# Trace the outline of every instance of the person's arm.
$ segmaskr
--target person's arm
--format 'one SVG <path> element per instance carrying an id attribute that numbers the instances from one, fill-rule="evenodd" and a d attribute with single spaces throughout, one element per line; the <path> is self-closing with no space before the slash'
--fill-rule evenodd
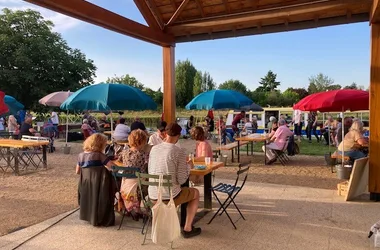
<path id="1" fill-rule="evenodd" d="M 184 149 L 180 149 L 180 151 L 178 157 L 176 169 L 176 176 L 178 184 L 182 185 L 183 184 L 186 182 L 189 177 L 190 172 L 190 168 L 194 167 L 193 166 L 191 158 L 187 160 L 186 153 Z"/>
<path id="2" fill-rule="evenodd" d="M 80 174 L 81 170 L 80 166 L 77 164 L 76 167 L 76 174 Z"/>
<path id="3" fill-rule="evenodd" d="M 318 120 L 318 116 L 316 114 L 315 116 L 315 120 L 313 124 L 313 126 L 316 126 Z"/>

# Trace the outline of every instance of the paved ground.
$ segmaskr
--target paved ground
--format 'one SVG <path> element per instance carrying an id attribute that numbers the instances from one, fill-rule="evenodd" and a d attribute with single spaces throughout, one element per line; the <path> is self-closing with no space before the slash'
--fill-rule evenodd
<path id="1" fill-rule="evenodd" d="M 380 219 L 379 204 L 368 201 L 346 202 L 333 190 L 249 182 L 239 196 L 238 203 L 246 217 L 246 221 L 240 219 L 237 223 L 238 229 L 234 230 L 226 216 L 217 217 L 211 225 L 206 225 L 212 214 L 209 214 L 196 225 L 202 227 L 203 231 L 202 235 L 192 239 L 178 239 L 174 244 L 175 249 L 290 249 L 369 249 L 373 247 L 373 240 L 367 239 L 368 230 L 373 223 Z M 141 226 L 141 224 L 127 220 L 119 232 L 116 227 L 108 228 L 95 228 L 78 219 L 78 214 L 74 213 L 39 235 L 22 245 L 18 249 L 125 249 L 168 249 L 170 246 L 158 246 L 149 241 L 145 246 L 141 246 L 142 236 L 137 228 L 132 228 L 127 226 Z M 25 240 L 62 218 L 65 214 L 28 228 L 0 237 L 0 249 L 12 249 Z M 230 210 L 231 215 L 237 220 L 238 216 L 234 210 Z M 118 223 L 120 218 L 116 217 Z"/>

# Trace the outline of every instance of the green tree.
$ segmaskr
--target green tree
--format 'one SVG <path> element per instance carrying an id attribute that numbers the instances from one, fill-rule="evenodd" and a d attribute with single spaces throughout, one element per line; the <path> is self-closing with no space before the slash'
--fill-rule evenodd
<path id="1" fill-rule="evenodd" d="M 216 88 L 216 85 L 213 79 L 209 73 L 208 72 L 204 72 L 202 78 L 202 91 L 204 92 L 208 91 L 213 90 Z"/>
<path id="2" fill-rule="evenodd" d="M 299 99 L 302 99 L 309 95 L 309 93 L 306 89 L 302 88 L 289 88 L 284 92 L 291 91 L 297 93 L 299 97 Z"/>
<path id="3" fill-rule="evenodd" d="M 298 94 L 292 90 L 288 90 L 290 89 L 287 90 L 283 92 L 281 97 L 282 101 L 282 106 L 292 106 L 300 100 L 300 98 Z"/>
<path id="4" fill-rule="evenodd" d="M 223 89 L 234 90 L 239 92 L 243 94 L 247 94 L 248 91 L 246 86 L 243 83 L 238 80 L 235 80 L 231 79 L 227 81 L 226 81 L 220 85 L 219 84 L 219 89 Z"/>
<path id="5" fill-rule="evenodd" d="M 194 79 L 197 72 L 196 68 L 193 65 L 189 60 L 182 61 L 178 60 L 176 64 L 175 74 L 176 80 L 175 78 L 176 84 L 176 102 L 178 106 L 183 107 L 189 102 L 190 102 L 193 97 L 194 91 L 193 92 L 194 83 Z"/>
<path id="6" fill-rule="evenodd" d="M 272 91 L 276 90 L 280 83 L 281 82 L 277 81 L 276 82 L 277 74 L 274 74 L 270 69 L 267 74 L 267 75 L 262 78 L 261 79 L 259 83 L 261 86 L 257 89 L 260 91 L 264 91 L 264 92 L 268 91 Z"/>
<path id="7" fill-rule="evenodd" d="M 163 91 L 162 93 L 161 88 L 159 88 L 155 93 L 153 100 L 157 103 L 158 106 L 162 106 L 163 104 Z"/>
<path id="8" fill-rule="evenodd" d="M 249 93 L 249 97 L 257 104 L 263 107 L 266 107 L 268 103 L 267 102 L 267 96 L 266 92 L 260 91 L 254 90 L 256 91 L 250 91 Z"/>
<path id="9" fill-rule="evenodd" d="M 38 104 L 38 100 L 45 95 L 55 91 L 68 90 L 74 91 L 84 86 L 92 84 L 95 76 L 96 67 L 92 60 L 87 59 L 85 55 L 79 50 L 70 48 L 58 33 L 52 31 L 54 24 L 50 21 L 44 19 L 39 12 L 31 10 L 15 11 L 4 8 L 0 14 L 0 89 L 9 95 L 13 96 L 23 103 L 27 109 L 33 109 L 35 112 L 41 110 L 42 106 Z"/>
<path id="10" fill-rule="evenodd" d="M 334 80 L 326 75 L 324 75 L 321 73 L 319 73 L 319 74 L 315 76 L 311 76 L 309 79 L 309 82 L 308 91 L 310 94 L 325 91 L 330 90 L 334 90 L 341 89 L 341 86 L 337 84 L 334 84 Z"/>
<path id="11" fill-rule="evenodd" d="M 204 91 L 203 89 L 204 89 L 203 83 L 203 79 L 202 72 L 201 71 L 197 71 L 194 78 L 193 95 L 194 96 L 196 96 Z"/>
<path id="12" fill-rule="evenodd" d="M 266 96 L 266 100 L 268 105 L 273 106 L 282 106 L 282 97 L 280 92 L 278 91 L 272 91 L 268 92 L 265 92 Z"/>
<path id="13" fill-rule="evenodd" d="M 135 77 L 129 75 L 129 74 L 125 74 L 127 75 L 117 76 L 107 78 L 106 83 L 117 83 L 129 85 L 133 87 L 135 87 L 141 90 L 145 89 L 144 88 L 144 85 L 138 81 Z"/>

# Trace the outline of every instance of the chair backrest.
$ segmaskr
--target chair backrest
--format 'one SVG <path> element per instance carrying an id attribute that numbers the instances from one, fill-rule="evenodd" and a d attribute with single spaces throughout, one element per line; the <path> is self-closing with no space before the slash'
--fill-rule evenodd
<path id="1" fill-rule="evenodd" d="M 290 137 L 289 135 L 286 139 L 286 141 L 282 149 L 282 151 L 285 151 L 287 148 L 289 143 Z"/>
<path id="2" fill-rule="evenodd" d="M 114 178 L 116 186 L 119 192 L 120 189 L 117 178 L 121 178 L 134 179 L 138 178 L 136 174 L 140 172 L 140 168 L 135 167 L 117 166 L 113 166 L 111 167 L 112 171 L 112 174 Z"/>
<path id="3" fill-rule="evenodd" d="M 138 172 L 136 174 L 138 178 L 138 182 L 140 190 L 142 190 L 142 185 L 149 186 L 159 186 L 159 175 L 146 174 Z M 168 187 L 170 193 L 170 190 L 173 184 L 172 183 L 172 176 L 170 175 L 163 175 L 163 181 L 162 186 L 164 187 Z M 145 198 L 142 192 L 140 192 L 142 201 L 143 201 L 144 205 L 146 208 L 150 206 L 151 203 L 148 195 L 148 199 Z"/>
<path id="4" fill-rule="evenodd" d="M 250 166 L 251 161 L 243 164 L 239 164 L 239 170 L 236 172 L 237 174 L 236 180 L 234 186 L 236 188 L 238 184 L 239 180 L 241 180 L 241 178 L 244 174 L 243 180 L 240 186 L 240 189 L 242 189 L 245 184 L 246 180 L 247 180 Z"/>
<path id="5" fill-rule="evenodd" d="M 23 135 L 21 139 L 23 141 L 46 141 L 50 142 L 50 138 L 44 137 L 31 136 Z"/>

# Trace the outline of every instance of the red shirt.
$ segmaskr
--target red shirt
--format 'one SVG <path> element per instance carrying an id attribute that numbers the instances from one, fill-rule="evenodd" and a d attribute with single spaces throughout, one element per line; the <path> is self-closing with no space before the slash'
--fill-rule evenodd
<path id="1" fill-rule="evenodd" d="M 237 125 L 243 117 L 241 114 L 239 114 L 235 116 L 233 120 L 232 125 L 237 127 Z"/>

